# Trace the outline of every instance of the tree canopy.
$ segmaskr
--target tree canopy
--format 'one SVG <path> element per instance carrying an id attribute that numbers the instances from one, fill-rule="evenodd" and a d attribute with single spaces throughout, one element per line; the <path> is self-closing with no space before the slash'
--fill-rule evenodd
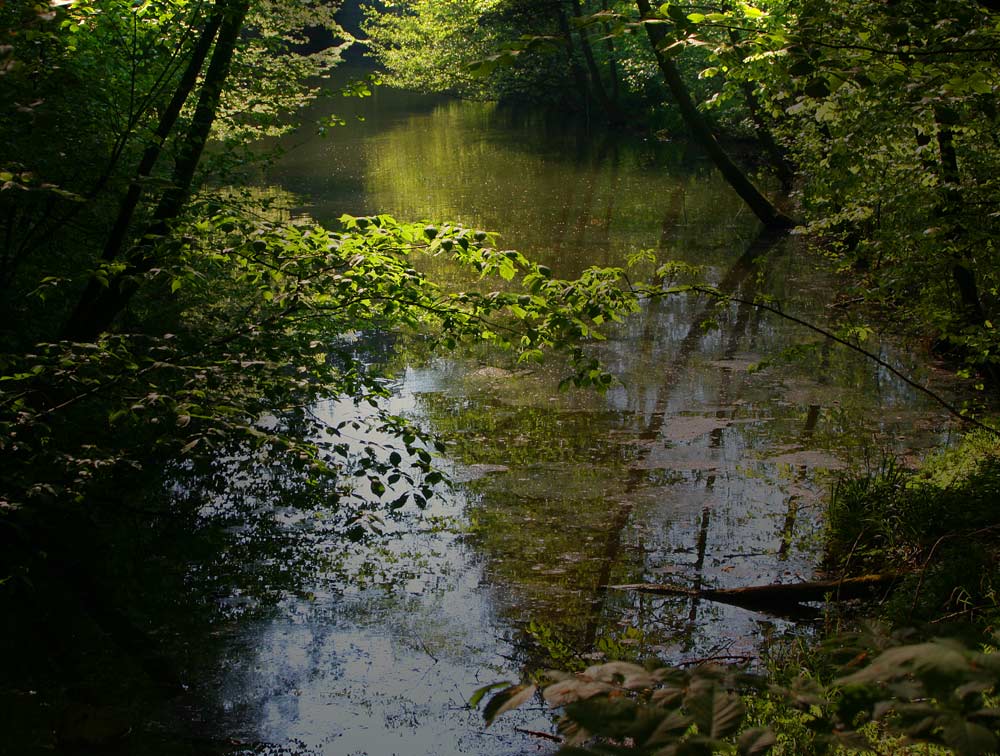
<path id="1" fill-rule="evenodd" d="M 3 453 L 8 460 L 0 493 L 7 508 L 44 500 L 84 499 L 94 481 L 168 454 L 204 454 L 238 437 L 297 459 L 307 480 L 326 477 L 332 494 L 363 508 L 373 495 L 377 501 L 401 478 L 412 481 L 416 492 L 392 496 L 392 506 L 424 501 L 442 475 L 433 469 L 419 430 L 381 410 L 371 425 L 396 436 L 409 459 L 394 451 L 351 458 L 346 445 L 311 422 L 304 408 L 318 396 L 341 396 L 377 407 L 386 389 L 351 351 L 349 334 L 372 329 L 434 327 L 435 340 L 449 349 L 465 339 L 497 343 L 533 360 L 547 347 L 567 348 L 575 358 L 577 383 L 604 385 L 610 380 L 572 342 L 593 333 L 594 324 L 618 318 L 636 306 L 610 272 L 593 271 L 578 282 L 561 282 L 516 252 L 498 250 L 494 234 L 450 224 L 403 223 L 389 217 L 343 218 L 338 229 L 324 229 L 307 218 L 289 219 L 279 198 L 229 187 L 249 158 L 253 140 L 291 128 L 284 115 L 301 107 L 320 92 L 313 79 L 337 60 L 345 41 L 317 52 L 303 52 L 304 28 L 321 22 L 335 29 L 330 9 L 317 3 L 220 2 L 212 3 L 71 2 L 35 10 L 4 8 L 14 41 L 2 85 L 10 94 L 3 117 L 12 139 L 0 160 L 4 168 L 4 317 L 9 329 L 2 358 Z M 521 292 L 443 289 L 419 273 L 412 258 L 422 253 L 445 254 L 480 277 L 521 282 Z M 293 433 L 267 426 L 267 417 L 288 412 L 306 423 Z M 50 88 L 28 96 L 38 80 Z"/>

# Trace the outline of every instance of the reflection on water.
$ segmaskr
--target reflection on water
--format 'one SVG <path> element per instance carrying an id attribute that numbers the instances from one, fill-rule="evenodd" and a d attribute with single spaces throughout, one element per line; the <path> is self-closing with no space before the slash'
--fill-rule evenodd
<path id="1" fill-rule="evenodd" d="M 464 702 L 477 686 L 500 679 L 517 680 L 524 664 L 569 666 L 594 658 L 751 658 L 762 636 L 803 631 L 790 621 L 696 599 L 652 597 L 606 587 L 639 582 L 671 582 L 693 587 L 742 585 L 809 578 L 815 572 L 820 500 L 828 474 L 868 445 L 919 445 L 915 427 L 931 433 L 941 421 L 906 387 L 858 358 L 753 307 L 679 297 L 652 302 L 597 349 L 622 382 L 606 394 L 558 392 L 560 365 L 516 366 L 500 355 L 415 362 L 404 349 L 390 361 L 397 375 L 392 409 L 422 421 L 449 440 L 447 461 L 462 485 L 399 528 L 375 556 L 386 569 L 381 588 L 331 581 L 285 598 L 268 617 L 222 630 L 225 648 L 202 687 L 224 713 L 223 725 L 252 741 L 298 744 L 320 754 L 506 754 L 553 751 L 553 744 L 530 732 L 549 729 L 541 707 L 502 720 L 487 732 Z M 491 105 L 452 102 L 384 92 L 355 105 L 366 120 L 290 151 L 270 180 L 312 199 L 307 212 L 328 223 L 342 213 L 386 212 L 404 218 L 451 219 L 503 232 L 503 241 L 569 277 L 589 265 L 619 265 L 640 248 L 705 267 L 705 277 L 746 299 L 766 293 L 800 316 L 822 320 L 827 288 L 792 237 L 767 250 L 750 248 L 756 223 L 716 174 L 683 147 L 586 134 L 544 116 L 509 114 Z M 435 517 L 452 517 L 457 527 L 430 527 Z M 754 368 L 793 349 L 794 358 Z"/>
<path id="2" fill-rule="evenodd" d="M 324 222 L 333 222 L 342 214 L 387 213 L 401 218 L 451 220 L 501 232 L 502 244 L 527 252 L 545 264 L 558 264 L 560 275 L 571 276 L 586 266 L 622 264 L 628 255 L 644 248 L 657 248 L 664 258 L 684 258 L 721 266 L 736 258 L 755 230 L 755 221 L 715 172 L 686 145 L 624 139 L 583 131 L 578 124 L 554 119 L 553 115 L 512 113 L 490 103 L 441 102 L 429 112 L 411 112 L 415 103 L 436 102 L 385 90 L 371 99 L 351 104 L 366 120 L 352 120 L 325 140 L 314 139 L 293 149 L 273 176 L 283 187 L 309 198 L 309 214 Z"/>

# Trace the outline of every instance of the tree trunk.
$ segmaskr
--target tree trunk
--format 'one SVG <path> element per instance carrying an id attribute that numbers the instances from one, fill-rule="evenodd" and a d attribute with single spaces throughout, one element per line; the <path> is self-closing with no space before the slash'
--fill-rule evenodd
<path id="1" fill-rule="evenodd" d="M 118 214 L 106 240 L 101 260 L 105 262 L 113 262 L 120 254 L 143 193 L 143 180 L 150 177 L 165 143 L 172 132 L 187 100 L 196 83 L 222 22 L 223 13 L 217 8 L 210 17 L 191 53 L 188 63 L 168 104 L 161 116 L 153 135 L 153 139 L 143 152 L 136 174 L 120 204 Z M 104 285 L 91 278 L 69 321 L 70 325 L 86 317 L 86 313 L 105 290 Z"/>
<path id="2" fill-rule="evenodd" d="M 794 604 L 825 601 L 829 597 L 834 600 L 845 600 L 869 597 L 879 590 L 889 587 L 900 579 L 900 573 L 881 573 L 839 579 L 819 580 L 791 583 L 760 585 L 735 588 L 689 588 L 667 584 L 641 584 L 610 585 L 608 589 L 635 591 L 664 595 L 697 597 L 754 610 L 786 612 Z"/>
<path id="3" fill-rule="evenodd" d="M 198 103 L 175 162 L 171 185 L 163 194 L 139 245 L 128 252 L 126 269 L 117 275 L 91 300 L 82 299 L 64 330 L 64 337 L 79 341 L 91 341 L 108 329 L 115 318 L 126 306 L 139 287 L 139 278 L 153 268 L 158 260 L 147 239 L 164 236 L 170 221 L 177 217 L 187 200 L 195 172 L 214 122 L 239 35 L 249 8 L 249 0 L 232 0 L 219 8 L 222 19 L 217 41 L 200 91 Z"/>
<path id="4" fill-rule="evenodd" d="M 223 13 L 217 9 L 213 12 L 193 49 L 187 66 L 167 107 L 163 112 L 154 134 L 154 139 L 144 152 L 136 173 L 137 178 L 131 185 L 120 206 L 119 213 L 105 246 L 103 260 L 111 261 L 119 255 L 134 214 L 142 194 L 142 180 L 150 176 L 166 141 L 172 132 L 183 107 L 195 85 L 223 19 Z"/>
<path id="5" fill-rule="evenodd" d="M 954 141 L 954 134 L 940 109 L 934 109 L 941 169 L 941 178 L 944 185 L 944 201 L 940 213 L 946 217 L 954 215 L 961 202 L 960 189 L 960 175 Z M 979 326 L 985 322 L 986 318 L 979 295 L 974 272 L 955 254 L 951 268 L 952 276 L 959 293 L 964 319 L 968 324 Z M 953 223 L 950 235 L 956 239 L 963 231 L 958 223 Z"/>
<path id="6" fill-rule="evenodd" d="M 605 33 L 605 45 L 608 56 L 609 73 L 611 85 L 611 98 L 617 107 L 619 100 L 619 89 L 620 89 L 617 57 L 617 53 L 609 25 L 605 22 L 602 26 Z M 602 0 L 602 10 L 609 11 L 609 6 L 607 0 Z"/>
<path id="7" fill-rule="evenodd" d="M 759 191 L 718 142 L 704 118 L 695 105 L 676 66 L 660 49 L 665 39 L 665 32 L 655 24 L 645 24 L 655 57 L 685 122 L 695 138 L 706 151 L 726 180 L 767 228 L 787 228 L 794 223 L 782 213 Z M 653 15 L 648 0 L 636 0 L 642 19 L 648 19 Z"/>
<path id="8" fill-rule="evenodd" d="M 769 126 L 766 122 L 752 84 L 746 80 L 741 80 L 739 85 L 759 142 L 764 149 L 785 193 L 791 190 L 794 175 L 794 171 L 785 151 L 776 141 Z M 729 29 L 728 34 L 734 50 L 738 52 L 742 40 L 735 29 Z M 733 5 L 727 2 L 722 5 L 724 9 L 731 10 Z"/>
<path id="9" fill-rule="evenodd" d="M 567 54 L 568 62 L 580 96 L 585 105 L 590 102 L 590 91 L 585 73 L 579 64 L 575 54 L 575 45 L 567 17 L 561 0 L 557 5 L 557 18 L 560 31 L 564 38 L 567 48 Z"/>
<path id="10" fill-rule="evenodd" d="M 609 122 L 614 123 L 619 123 L 623 120 L 614 102 L 609 98 L 596 63 L 589 37 L 589 32 L 586 27 L 580 26 L 578 32 L 582 51 L 590 77 L 591 89 L 595 94 Z M 574 18 L 580 20 L 583 16 L 580 0 L 570 0 Z"/>

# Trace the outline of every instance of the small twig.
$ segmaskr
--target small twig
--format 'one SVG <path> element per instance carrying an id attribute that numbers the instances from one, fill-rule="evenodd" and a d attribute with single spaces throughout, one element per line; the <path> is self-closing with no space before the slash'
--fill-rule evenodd
<path id="1" fill-rule="evenodd" d="M 513 728 L 516 732 L 547 740 L 558 743 L 562 743 L 563 739 L 559 736 L 544 732 L 517 727 Z"/>
<path id="2" fill-rule="evenodd" d="M 840 300 L 829 305 L 828 308 L 833 309 L 845 308 L 854 305 L 863 303 L 866 300 L 862 297 L 855 297 L 853 298 Z"/>
<path id="3" fill-rule="evenodd" d="M 434 662 L 435 664 L 439 662 L 439 659 L 429 650 L 427 646 L 419 635 L 415 635 L 416 640 L 426 655 L 430 657 Z"/>
<path id="4" fill-rule="evenodd" d="M 39 413 L 38 417 L 44 417 L 49 416 L 78 402 L 84 399 L 101 392 L 116 385 L 129 376 L 126 374 L 119 374 L 106 383 L 99 384 L 84 392 L 68 399 L 57 405 L 46 409 Z M 134 373 L 132 377 L 137 378 L 143 375 L 157 367 L 159 363 L 154 363 Z"/>
<path id="5" fill-rule="evenodd" d="M 970 615 L 976 611 L 991 608 L 991 603 L 978 606 L 970 607 L 930 620 L 928 624 L 939 624 L 948 620 L 965 615 Z"/>
<path id="6" fill-rule="evenodd" d="M 756 656 L 744 654 L 720 654 L 693 659 L 680 662 L 675 666 L 684 667 L 698 666 L 712 662 L 722 661 L 733 662 L 745 662 L 753 660 Z"/>

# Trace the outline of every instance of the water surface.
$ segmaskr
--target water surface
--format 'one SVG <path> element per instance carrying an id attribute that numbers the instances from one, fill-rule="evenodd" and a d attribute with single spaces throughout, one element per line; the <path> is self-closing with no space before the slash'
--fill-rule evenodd
<path id="1" fill-rule="evenodd" d="M 495 353 L 427 359 L 398 339 L 384 351 L 394 376 L 392 405 L 448 439 L 444 463 L 461 485 L 397 527 L 364 569 L 348 565 L 303 590 L 281 594 L 273 610 L 216 629 L 218 642 L 198 685 L 218 727 L 249 741 L 323 754 L 510 754 L 551 752 L 555 745 L 531 731 L 551 731 L 548 713 L 536 705 L 487 729 L 465 703 L 477 686 L 498 680 L 517 680 L 526 666 L 570 666 L 600 658 L 752 660 L 763 638 L 809 630 L 786 619 L 695 599 L 654 597 L 605 586 L 666 581 L 691 587 L 747 585 L 812 578 L 817 569 L 822 502 L 833 473 L 871 451 L 920 449 L 939 439 L 946 425 L 940 415 L 889 373 L 797 326 L 745 304 L 716 305 L 701 298 L 675 297 L 650 303 L 595 349 L 621 382 L 605 394 L 557 391 L 566 368 L 556 361 L 526 369 Z M 818 272 L 796 236 L 748 261 L 758 224 L 707 162 L 683 142 L 666 143 L 594 133 L 554 116 L 382 90 L 371 99 L 338 106 L 349 123 L 323 140 L 302 132 L 267 180 L 308 199 L 301 211 L 330 224 L 341 214 L 389 213 L 402 219 L 452 220 L 501 232 L 503 243 L 551 266 L 558 276 L 573 276 L 589 265 L 623 265 L 638 249 L 703 267 L 704 278 L 748 299 L 765 293 L 799 317 L 824 323 L 833 282 Z M 351 409 L 333 399 L 314 410 L 332 422 Z M 445 262 L 424 263 L 447 279 Z"/>

